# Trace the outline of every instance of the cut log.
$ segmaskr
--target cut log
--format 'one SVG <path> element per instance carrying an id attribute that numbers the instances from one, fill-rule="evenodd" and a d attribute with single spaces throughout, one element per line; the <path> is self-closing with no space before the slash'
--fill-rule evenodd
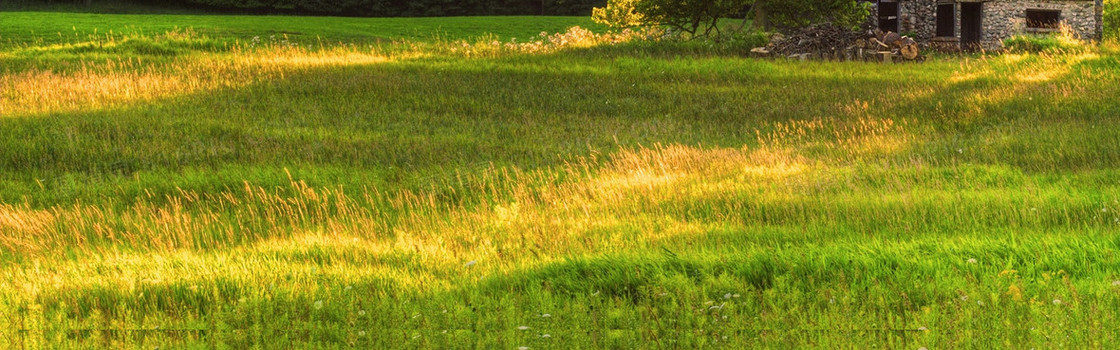
<path id="1" fill-rule="evenodd" d="M 897 43 L 903 39 L 898 33 L 891 32 L 887 32 L 884 36 L 880 41 L 885 44 L 889 47 L 896 48 Z"/>
<path id="2" fill-rule="evenodd" d="M 914 40 L 907 37 L 900 40 L 899 49 L 900 55 L 904 58 L 908 60 L 913 60 L 918 57 L 920 52 L 918 44 Z"/>
<path id="3" fill-rule="evenodd" d="M 871 45 L 870 49 L 887 49 L 890 47 L 889 46 L 878 39 L 876 38 L 870 38 L 869 40 Z"/>
<path id="4" fill-rule="evenodd" d="M 879 54 L 883 63 L 892 63 L 892 57 L 893 53 L 890 51 L 880 51 Z"/>

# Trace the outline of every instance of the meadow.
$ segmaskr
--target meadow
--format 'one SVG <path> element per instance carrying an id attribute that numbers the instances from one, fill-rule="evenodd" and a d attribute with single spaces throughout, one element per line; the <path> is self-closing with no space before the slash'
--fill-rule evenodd
<path id="1" fill-rule="evenodd" d="M 744 348 L 1114 348 L 1120 337 L 1120 50 L 1114 42 L 1060 52 L 935 56 L 920 65 L 744 59 L 741 51 L 711 43 L 662 41 L 644 33 L 608 34 L 582 17 L 352 19 L 188 14 L 122 15 L 23 11 L 0 13 L 0 254 L 0 348 Z"/>

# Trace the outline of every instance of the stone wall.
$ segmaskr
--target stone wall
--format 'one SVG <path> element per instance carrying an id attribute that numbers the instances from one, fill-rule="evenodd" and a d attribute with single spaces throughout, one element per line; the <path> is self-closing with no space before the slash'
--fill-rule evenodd
<path id="1" fill-rule="evenodd" d="M 952 41 L 947 38 L 935 38 L 936 28 L 936 8 L 938 4 L 954 4 L 955 8 L 954 30 L 955 36 L 960 37 L 960 2 L 983 2 L 983 26 L 981 43 L 985 48 L 997 49 L 1002 47 L 1002 40 L 1017 34 L 1039 31 L 1026 29 L 1026 9 L 1061 10 L 1061 21 L 1069 25 L 1081 38 L 1089 40 L 1100 40 L 1102 31 L 1103 0 L 920 0 L 899 0 L 900 13 L 899 26 L 901 34 L 910 35 L 920 43 L 931 45 L 944 45 Z"/>
<path id="2" fill-rule="evenodd" d="M 926 43 L 931 41 L 935 35 L 936 23 L 936 7 L 937 1 L 902 1 L 900 4 L 900 32 L 906 35 L 910 35 L 917 41 L 921 43 Z"/>
<path id="3" fill-rule="evenodd" d="M 1061 11 L 1060 20 L 1071 27 L 1080 38 L 1090 40 L 1098 40 L 1101 33 L 1097 30 L 1098 26 L 1096 0 L 998 0 L 984 3 L 984 25 L 983 40 L 986 45 L 998 46 L 1000 41 L 1016 34 L 1028 32 L 1026 25 L 1026 9 L 1057 10 Z"/>

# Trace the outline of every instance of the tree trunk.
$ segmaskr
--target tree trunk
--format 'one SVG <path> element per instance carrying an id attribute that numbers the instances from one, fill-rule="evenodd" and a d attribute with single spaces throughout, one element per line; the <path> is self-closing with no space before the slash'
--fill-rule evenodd
<path id="1" fill-rule="evenodd" d="M 756 0 L 752 6 L 752 11 L 754 11 L 754 22 L 752 26 L 755 30 L 764 31 L 768 31 L 770 27 L 768 20 L 768 14 L 763 4 L 763 0 Z"/>

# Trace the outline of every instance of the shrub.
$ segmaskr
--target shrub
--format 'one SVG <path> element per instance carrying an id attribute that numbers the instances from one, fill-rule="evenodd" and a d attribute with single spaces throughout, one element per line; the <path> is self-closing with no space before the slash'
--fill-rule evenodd
<path id="1" fill-rule="evenodd" d="M 1044 34 L 1020 34 L 1004 40 L 1003 43 L 1005 49 L 1012 52 L 1063 52 L 1081 50 L 1086 46 L 1082 40 L 1078 39 L 1073 29 L 1064 23 L 1060 27 L 1060 33 Z"/>

